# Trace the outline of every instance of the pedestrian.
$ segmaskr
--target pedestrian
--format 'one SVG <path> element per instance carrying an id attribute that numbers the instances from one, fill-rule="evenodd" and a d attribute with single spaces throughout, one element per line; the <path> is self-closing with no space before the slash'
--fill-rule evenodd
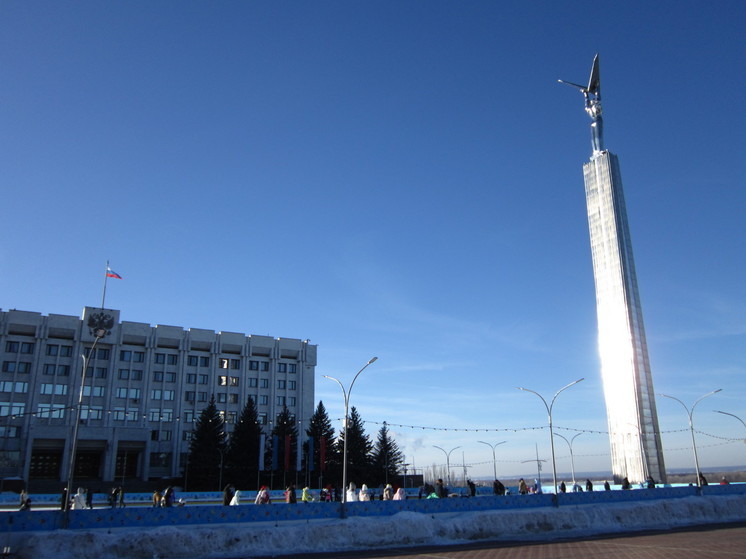
<path id="1" fill-rule="evenodd" d="M 405 488 L 399 487 L 394 495 L 393 500 L 406 500 L 406 493 L 404 489 Z"/>
<path id="2" fill-rule="evenodd" d="M 646 480 L 646 488 L 649 489 L 653 489 L 656 487 L 656 483 L 653 477 L 652 476 L 648 476 Z"/>
<path id="3" fill-rule="evenodd" d="M 346 501 L 351 502 L 358 501 L 357 487 L 354 482 L 350 482 L 346 494 Z"/>
<path id="4" fill-rule="evenodd" d="M 85 491 L 86 499 L 86 508 L 91 509 L 93 509 L 93 493 L 89 488 L 85 488 L 84 491 Z"/>
<path id="5" fill-rule="evenodd" d="M 535 479 L 534 483 L 533 488 L 535 494 L 542 494 L 543 492 L 542 488 L 541 483 L 538 479 Z"/>
<path id="6" fill-rule="evenodd" d="M 708 482 L 704 475 L 701 472 L 699 475 L 700 486 L 707 486 L 708 484 Z"/>
<path id="7" fill-rule="evenodd" d="M 305 486 L 307 487 L 303 487 L 301 500 L 305 503 L 313 502 L 314 498 L 310 491 L 309 487 Z"/>
<path id="8" fill-rule="evenodd" d="M 561 493 L 566 493 L 566 485 L 564 481 L 563 480 L 560 484 L 559 488 Z"/>
<path id="9" fill-rule="evenodd" d="M 71 510 L 82 510 L 86 508 L 86 498 L 84 489 L 81 487 L 79 487 L 76 494 L 73 496 Z"/>
<path id="10" fill-rule="evenodd" d="M 295 485 L 291 483 L 287 488 L 285 492 L 285 502 L 289 504 L 296 504 L 297 500 Z"/>
<path id="11" fill-rule="evenodd" d="M 233 488 L 232 495 L 231 499 L 229 503 L 230 506 L 236 506 L 240 504 L 240 497 L 241 493 L 240 490 L 237 490 Z"/>
<path id="12" fill-rule="evenodd" d="M 439 478 L 436 482 L 435 491 L 439 499 L 440 498 L 447 498 L 448 496 L 448 491 L 446 487 L 443 482 L 443 480 Z"/>
<path id="13" fill-rule="evenodd" d="M 261 486 L 258 492 L 257 496 L 255 500 L 255 504 L 261 505 L 266 504 L 271 504 L 271 500 L 266 486 Z"/>
<path id="14" fill-rule="evenodd" d="M 631 485 L 627 477 L 626 476 L 622 479 L 622 483 L 621 486 L 622 490 L 629 490 L 631 489 Z"/>
<path id="15" fill-rule="evenodd" d="M 393 500 L 394 493 L 393 488 L 390 484 L 387 484 L 384 489 L 382 493 L 382 500 Z"/>
<path id="16" fill-rule="evenodd" d="M 172 486 L 168 486 L 165 490 L 160 504 L 164 507 L 172 507 L 174 504 L 175 498 L 174 494 L 174 490 Z"/>
<path id="17" fill-rule="evenodd" d="M 25 489 L 20 492 L 20 506 L 19 510 L 22 511 L 26 510 L 30 510 L 31 506 L 31 500 L 28 495 Z"/>
<path id="18" fill-rule="evenodd" d="M 153 506 L 154 507 L 156 508 L 161 506 L 162 494 L 159 490 L 156 489 L 153 494 L 152 498 Z"/>
<path id="19" fill-rule="evenodd" d="M 586 485 L 586 491 L 590 492 L 593 491 L 594 487 L 594 486 L 590 479 L 587 479 L 586 482 L 585 487 Z"/>
<path id="20" fill-rule="evenodd" d="M 230 484 L 225 486 L 223 493 L 223 506 L 228 506 L 231 502 L 235 492 L 235 488 Z"/>
<path id="21" fill-rule="evenodd" d="M 493 493 L 496 495 L 505 495 L 506 489 L 504 485 L 500 481 L 496 479 L 493 483 Z"/>
<path id="22" fill-rule="evenodd" d="M 519 480 L 518 491 L 519 489 L 519 494 L 524 495 L 528 494 L 528 488 L 524 478 L 520 478 Z"/>
<path id="23" fill-rule="evenodd" d="M 110 506 L 110 508 L 116 508 L 118 500 L 118 489 L 117 487 L 113 487 L 109 493 L 108 502 Z"/>
<path id="24" fill-rule="evenodd" d="M 609 483 L 607 479 L 604 483 L 604 489 L 605 491 L 609 491 L 611 488 Z"/>
<path id="25" fill-rule="evenodd" d="M 469 492 L 471 497 L 475 497 L 476 495 L 476 486 L 472 480 L 468 479 L 467 480 L 467 485 L 469 489 Z"/>
<path id="26" fill-rule="evenodd" d="M 69 503 L 68 498 L 69 500 L 68 488 L 64 487 L 62 491 L 61 496 L 60 509 L 63 510 L 67 510 Z"/>
<path id="27" fill-rule="evenodd" d="M 724 476 L 721 478 L 720 485 L 729 485 L 729 481 L 727 480 L 725 476 Z"/>
<path id="28" fill-rule="evenodd" d="M 119 486 L 118 489 L 117 493 L 118 499 L 118 504 L 119 508 L 124 508 L 125 506 L 125 492 L 122 486 Z"/>
<path id="29" fill-rule="evenodd" d="M 363 484 L 359 492 L 358 496 L 358 500 L 362 502 L 367 502 L 371 501 L 371 493 L 367 485 Z"/>

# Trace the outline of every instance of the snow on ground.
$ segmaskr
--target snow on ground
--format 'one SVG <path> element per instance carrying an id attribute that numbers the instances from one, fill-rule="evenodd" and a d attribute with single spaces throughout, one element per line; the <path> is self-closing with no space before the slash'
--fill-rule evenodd
<path id="1" fill-rule="evenodd" d="M 233 524 L 110 530 L 36 532 L 12 552 L 19 559 L 47 557 L 57 559 L 86 559 L 117 558 L 140 559 L 234 559 L 295 553 L 315 553 L 361 549 L 447 544 L 485 540 L 516 541 L 541 541 L 561 538 L 589 536 L 742 521 L 746 520 L 746 496 L 703 496 L 635 502 L 472 512 L 433 514 L 402 512 L 390 517 L 352 517 L 345 519 L 272 523 Z"/>

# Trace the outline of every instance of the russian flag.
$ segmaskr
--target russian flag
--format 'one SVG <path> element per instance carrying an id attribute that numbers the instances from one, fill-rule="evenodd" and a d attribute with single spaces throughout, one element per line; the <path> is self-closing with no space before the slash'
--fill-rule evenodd
<path id="1" fill-rule="evenodd" d="M 107 267 L 106 276 L 107 277 L 109 277 L 119 279 L 123 279 L 122 276 L 121 276 L 115 272 L 110 268 Z"/>

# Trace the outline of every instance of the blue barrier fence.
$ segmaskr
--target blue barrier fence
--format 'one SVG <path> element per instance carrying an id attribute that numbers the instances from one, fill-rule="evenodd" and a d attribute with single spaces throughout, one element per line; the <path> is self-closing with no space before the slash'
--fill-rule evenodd
<path id="1" fill-rule="evenodd" d="M 339 518 L 343 512 L 341 503 L 311 503 L 254 505 L 252 500 L 247 500 L 247 505 L 231 506 L 213 505 L 160 508 L 137 506 L 115 509 L 72 510 L 67 513 L 57 510 L 18 511 L 0 513 L 0 533 L 64 529 L 77 530 L 233 523 L 303 521 Z M 345 505 L 347 516 L 387 516 L 406 511 L 429 514 L 491 510 L 505 510 L 555 506 L 574 506 L 578 505 L 682 498 L 700 495 L 710 496 L 746 494 L 746 484 L 723 486 L 689 487 L 672 487 L 626 491 L 598 491 L 578 493 L 529 495 L 483 496 L 472 498 L 422 499 L 410 498 L 404 501 L 351 502 Z"/>

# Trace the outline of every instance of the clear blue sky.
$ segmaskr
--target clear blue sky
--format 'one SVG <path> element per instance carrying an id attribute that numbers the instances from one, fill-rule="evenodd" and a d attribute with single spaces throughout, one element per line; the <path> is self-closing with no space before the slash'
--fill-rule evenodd
<path id="1" fill-rule="evenodd" d="M 452 462 L 472 462 L 471 476 L 491 475 L 491 451 L 477 441 L 500 442 L 498 473 L 532 475 L 535 443 L 542 458 L 550 459 L 547 430 L 520 430 L 547 423 L 539 398 L 514 388 L 521 385 L 548 395 L 580 376 L 587 380 L 562 394 L 553 410 L 556 425 L 604 432 L 606 423 L 596 346 L 595 300 L 581 167 L 591 154 L 589 125 L 580 94 L 556 80 L 586 81 L 594 53 L 600 52 L 606 145 L 620 157 L 656 390 L 690 402 L 718 387 L 724 391 L 698 406 L 694 421 L 702 431 L 728 438 L 746 437 L 744 426 L 713 408 L 746 417 L 745 179 L 746 5 L 742 2 L 473 2 L 413 1 L 346 2 L 6 1 L 0 3 L 0 187 L 3 193 L 0 259 L 0 307 L 77 316 L 84 305 L 99 305 L 105 261 L 126 279 L 108 282 L 107 306 L 121 309 L 123 320 L 308 339 L 319 346 L 316 393 L 336 419 L 342 416 L 341 390 L 322 373 L 348 382 L 372 355 L 380 358 L 358 380 L 351 397 L 373 437 L 382 421 L 438 429 L 391 428 L 409 461 L 422 468 L 445 460 L 435 445 L 453 449 Z M 692 467 L 688 437 L 684 409 L 665 398 L 658 403 L 668 468 Z M 701 435 L 698 440 L 702 467 L 746 464 L 746 445 Z M 608 470 L 610 462 L 607 436 L 588 432 L 574 442 L 578 470 Z M 558 470 L 569 471 L 567 446 L 558 440 Z M 517 432 L 474 432 L 499 427 Z"/>

